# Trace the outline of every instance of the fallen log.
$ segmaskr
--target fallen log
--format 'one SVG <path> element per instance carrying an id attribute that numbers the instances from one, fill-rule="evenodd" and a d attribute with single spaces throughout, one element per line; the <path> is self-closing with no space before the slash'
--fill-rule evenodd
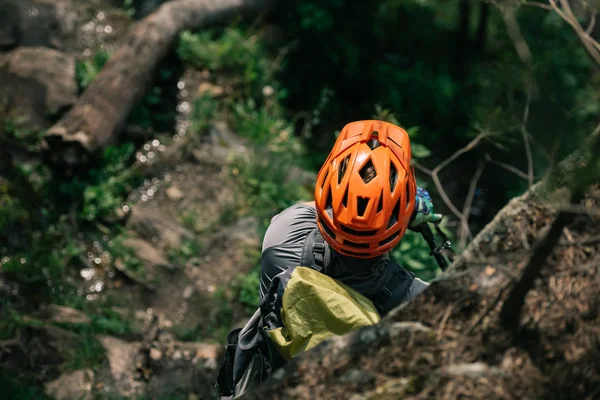
<path id="1" fill-rule="evenodd" d="M 200 28 L 226 20 L 240 14 L 265 10 L 275 1 L 271 0 L 174 0 L 164 4 L 154 13 L 137 23 L 91 85 L 87 89 L 75 105 L 67 114 L 48 130 L 45 136 L 47 152 L 52 162 L 74 166 L 85 160 L 95 151 L 100 150 L 112 143 L 135 104 L 140 100 L 149 88 L 158 63 L 171 51 L 179 33 L 184 30 Z"/>

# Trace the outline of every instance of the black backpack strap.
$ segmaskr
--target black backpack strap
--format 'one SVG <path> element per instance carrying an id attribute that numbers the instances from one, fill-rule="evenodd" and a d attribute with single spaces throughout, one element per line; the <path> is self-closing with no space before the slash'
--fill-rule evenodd
<path id="1" fill-rule="evenodd" d="M 381 316 L 385 315 L 393 308 L 399 304 L 407 298 L 411 286 L 415 277 L 413 273 L 408 271 L 399 265 L 392 261 L 386 269 L 385 275 L 381 286 L 372 299 Z"/>
<path id="2" fill-rule="evenodd" d="M 324 239 L 317 227 L 314 230 L 310 232 L 305 240 L 301 260 L 301 266 L 309 267 L 321 272 L 323 271 L 326 259 L 326 251 L 327 251 Z"/>

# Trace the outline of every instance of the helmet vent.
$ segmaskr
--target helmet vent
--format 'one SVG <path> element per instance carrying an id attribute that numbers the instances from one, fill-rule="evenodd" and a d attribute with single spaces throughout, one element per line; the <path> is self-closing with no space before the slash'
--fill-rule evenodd
<path id="1" fill-rule="evenodd" d="M 358 196 L 357 198 L 358 204 L 358 208 L 357 212 L 358 216 L 364 216 L 366 209 L 370 200 L 370 198 L 362 197 Z"/>
<path id="2" fill-rule="evenodd" d="M 398 218 L 400 210 L 400 198 L 396 203 L 396 204 L 393 210 L 388 223 L 387 228 L 388 229 L 390 228 L 398 222 Z"/>
<path id="3" fill-rule="evenodd" d="M 324 188 L 325 184 L 326 184 L 329 173 L 329 169 L 328 168 L 325 172 L 325 175 L 323 179 L 321 184 L 321 188 Z"/>
<path id="4" fill-rule="evenodd" d="M 369 183 L 372 180 L 377 176 L 377 172 L 370 158 L 361 169 L 359 173 L 365 184 Z"/>
<path id="5" fill-rule="evenodd" d="M 329 189 L 327 199 L 326 203 L 325 208 L 327 210 L 332 210 L 332 194 L 331 187 L 330 190 Z"/>
<path id="6" fill-rule="evenodd" d="M 345 240 L 343 242 L 344 244 L 355 248 L 359 248 L 368 249 L 370 245 L 367 243 L 356 243 L 351 241 Z"/>
<path id="7" fill-rule="evenodd" d="M 379 132 L 375 131 L 371 134 L 371 136 L 367 142 L 367 144 L 370 148 L 372 150 L 376 149 L 377 147 L 381 146 L 381 142 L 380 144 L 378 137 L 378 133 Z"/>
<path id="8" fill-rule="evenodd" d="M 347 187 L 343 198 L 342 201 L 343 206 L 346 207 L 347 207 L 348 195 L 348 187 Z"/>
<path id="9" fill-rule="evenodd" d="M 396 232 L 391 235 L 383 240 L 384 241 L 379 242 L 379 246 L 383 246 L 389 243 L 398 237 L 399 233 L 400 232 Z"/>
<path id="10" fill-rule="evenodd" d="M 338 171 L 338 185 L 342 183 L 341 182 L 344 176 L 347 169 L 348 164 L 350 160 L 350 155 L 347 155 L 341 163 L 339 168 Z"/>
<path id="11" fill-rule="evenodd" d="M 342 230 L 347 233 L 357 236 L 372 236 L 376 234 L 378 230 L 374 230 L 358 231 L 353 229 L 342 224 L 340 224 Z"/>
<path id="12" fill-rule="evenodd" d="M 377 212 L 378 212 L 382 211 L 383 207 L 383 191 L 382 189 L 379 199 L 379 204 L 378 202 Z"/>
<path id="13" fill-rule="evenodd" d="M 394 163 L 390 163 L 390 173 L 389 177 L 390 183 L 390 192 L 393 193 L 397 184 L 398 178 L 398 172 L 396 167 Z"/>
<path id="14" fill-rule="evenodd" d="M 326 222 L 320 218 L 318 218 L 318 221 L 321 226 L 326 233 L 328 235 L 332 238 L 335 239 L 335 234 Z"/>

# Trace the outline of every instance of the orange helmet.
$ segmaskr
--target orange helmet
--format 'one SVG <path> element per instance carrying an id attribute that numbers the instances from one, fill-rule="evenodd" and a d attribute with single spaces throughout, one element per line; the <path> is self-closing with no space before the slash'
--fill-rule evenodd
<path id="1" fill-rule="evenodd" d="M 373 258 L 390 250 L 400 241 L 406 230 L 415 206 L 416 185 L 411 162 L 410 140 L 406 131 L 393 124 L 376 120 L 367 120 L 349 123 L 342 130 L 318 175 L 315 190 L 315 200 L 317 212 L 317 221 L 320 232 L 333 249 L 342 254 L 360 258 Z"/>

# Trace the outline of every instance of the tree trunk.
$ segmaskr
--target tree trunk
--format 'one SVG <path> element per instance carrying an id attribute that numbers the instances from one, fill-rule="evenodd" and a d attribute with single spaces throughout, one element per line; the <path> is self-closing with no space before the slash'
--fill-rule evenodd
<path id="1" fill-rule="evenodd" d="M 46 133 L 46 141 L 51 161 L 69 165 L 76 165 L 82 162 L 94 151 L 103 149 L 113 141 L 134 106 L 143 96 L 149 88 L 156 68 L 159 62 L 173 47 L 180 32 L 187 29 L 195 29 L 222 21 L 241 13 L 251 12 L 266 9 L 274 0 L 176 0 L 165 3 L 155 12 L 138 23 L 125 39 L 124 43 L 111 58 L 91 85 L 87 89 L 73 108 Z"/>
<path id="2" fill-rule="evenodd" d="M 293 360 L 247 398 L 252 399 L 326 399 L 349 398 L 356 400 L 389 398 L 435 399 L 476 398 L 497 399 L 520 398 L 593 398 L 600 393 L 600 349 L 596 346 L 600 327 L 600 273 L 600 219 L 597 210 L 600 205 L 600 187 L 594 186 L 579 205 L 583 210 L 567 226 L 560 240 L 546 261 L 547 266 L 526 298 L 518 333 L 502 329 L 499 312 L 508 292 L 526 264 L 537 240 L 545 235 L 557 212 L 556 204 L 568 204 L 564 186 L 583 159 L 580 155 L 573 155 L 559 165 L 549 181 L 537 184 L 523 195 L 512 200 L 476 238 L 450 270 L 432 283 L 430 287 L 413 301 L 394 310 L 379 324 L 327 342 Z"/>

